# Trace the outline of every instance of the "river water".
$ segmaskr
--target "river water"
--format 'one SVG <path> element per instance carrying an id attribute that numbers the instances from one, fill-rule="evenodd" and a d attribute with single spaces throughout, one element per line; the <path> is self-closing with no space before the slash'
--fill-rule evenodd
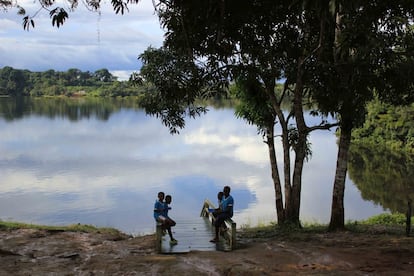
<path id="1" fill-rule="evenodd" d="M 154 232 L 153 205 L 160 190 L 173 197 L 170 214 L 178 223 L 182 220 L 199 216 L 204 198 L 216 202 L 216 194 L 225 185 L 231 186 L 235 204 L 234 219 L 239 227 L 265 224 L 276 221 L 275 198 L 268 158 L 267 148 L 256 128 L 235 117 L 231 107 L 209 107 L 209 112 L 200 118 L 189 120 L 179 135 L 171 135 L 157 118 L 146 116 L 144 111 L 131 105 L 105 100 L 96 100 L 92 104 L 79 101 L 69 103 L 48 99 L 18 101 L 8 98 L 0 98 L 0 219 L 47 225 L 89 224 L 101 227 L 114 227 L 126 233 L 136 235 Z M 337 152 L 335 132 L 321 131 L 312 133 L 311 138 L 313 156 L 304 168 L 300 219 L 306 223 L 329 223 L 332 190 Z M 382 207 L 364 199 L 352 181 L 347 178 L 345 202 L 346 220 L 359 220 L 384 212 Z M 281 154 L 280 145 L 277 151 Z"/>

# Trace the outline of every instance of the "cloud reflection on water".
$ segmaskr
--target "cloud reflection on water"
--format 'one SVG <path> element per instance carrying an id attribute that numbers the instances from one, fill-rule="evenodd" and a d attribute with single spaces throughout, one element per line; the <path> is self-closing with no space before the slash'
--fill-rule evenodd
<path id="1" fill-rule="evenodd" d="M 203 200 L 207 198 L 216 203 L 216 194 L 225 185 L 230 185 L 235 199 L 235 219 L 239 225 L 247 224 L 252 225 L 276 220 L 274 190 L 271 178 L 267 150 L 255 127 L 235 118 L 231 109 L 213 110 L 197 120 L 190 120 L 180 135 L 170 135 L 167 129 L 157 119 L 145 116 L 145 112 L 122 108 L 106 121 L 90 118 L 72 122 L 64 118 L 53 119 L 37 116 L 29 116 L 17 121 L 6 122 L 0 118 L 0 165 L 2 176 L 0 183 L 0 218 L 44 224 L 60 224 L 83 223 L 117 228 L 128 233 L 139 234 L 152 232 L 154 227 L 152 209 L 157 193 L 161 190 L 173 196 L 171 215 L 177 220 L 199 216 Z M 311 136 L 314 154 L 310 162 L 305 164 L 303 184 L 301 219 L 328 222 L 336 152 L 335 138 L 333 134 L 319 133 Z M 352 195 L 352 199 L 361 204 L 360 196 Z M 368 207 L 366 215 L 379 210 Z"/>

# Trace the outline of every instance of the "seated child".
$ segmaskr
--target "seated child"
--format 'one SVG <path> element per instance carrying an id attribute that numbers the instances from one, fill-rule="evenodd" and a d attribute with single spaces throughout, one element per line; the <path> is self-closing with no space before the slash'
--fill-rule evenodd
<path id="1" fill-rule="evenodd" d="M 175 221 L 168 217 L 168 209 L 172 209 L 168 206 L 170 204 L 172 199 L 170 195 L 168 195 L 165 199 L 166 201 L 164 202 L 164 198 L 165 194 L 163 192 L 159 192 L 158 195 L 158 199 L 155 203 L 154 208 L 154 217 L 156 221 L 162 223 L 162 226 L 161 226 L 164 231 L 167 230 L 170 237 L 170 243 L 173 244 L 177 244 L 177 240 L 175 239 L 174 238 L 172 234 L 171 227 L 176 225 Z"/>

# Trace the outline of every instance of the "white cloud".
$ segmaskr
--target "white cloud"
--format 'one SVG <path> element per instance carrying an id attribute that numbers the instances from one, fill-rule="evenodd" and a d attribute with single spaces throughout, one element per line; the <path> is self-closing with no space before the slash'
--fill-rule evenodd
<path id="1" fill-rule="evenodd" d="M 95 71 L 102 68 L 106 68 L 111 71 L 129 71 L 138 70 L 140 65 L 137 58 L 148 46 L 161 47 L 164 33 L 160 26 L 151 1 L 143 0 L 137 5 L 130 5 L 129 11 L 123 15 L 115 14 L 109 2 L 104 3 L 100 14 L 88 11 L 82 4 L 73 12 L 69 12 L 69 19 L 59 28 L 53 27 L 49 16 L 46 11 L 39 13 L 35 18 L 35 27 L 29 31 L 22 30 L 22 17 L 17 15 L 15 9 L 9 10 L 0 21 L 0 67 L 9 66 L 19 69 L 27 69 L 33 71 L 42 71 L 50 69 L 62 71 L 72 68 L 77 68 L 83 71 Z M 33 15 L 38 8 L 33 1 L 26 0 L 17 2 L 26 8 L 27 14 Z"/>
<path id="2" fill-rule="evenodd" d="M 257 134 L 256 126 L 248 125 L 242 128 L 238 128 L 239 124 L 246 125 L 243 120 L 234 118 L 233 110 L 222 110 L 219 112 L 214 112 L 203 117 L 203 126 L 192 130 L 193 121 L 189 120 L 186 129 L 182 134 L 185 138 L 186 143 L 190 144 L 197 148 L 198 152 L 202 152 L 204 148 L 215 148 L 215 155 L 225 157 L 234 158 L 247 164 L 260 167 L 267 166 L 269 162 L 268 149 L 261 136 Z M 278 139 L 276 139 L 276 154 L 280 157 L 278 161 L 282 162 L 283 151 Z M 238 123 L 237 125 L 227 120 L 232 117 L 232 120 L 236 120 Z"/>
<path id="3" fill-rule="evenodd" d="M 119 81 L 121 81 L 128 80 L 130 76 L 135 70 L 113 70 L 109 72 L 112 74 L 112 75 L 117 77 Z"/>

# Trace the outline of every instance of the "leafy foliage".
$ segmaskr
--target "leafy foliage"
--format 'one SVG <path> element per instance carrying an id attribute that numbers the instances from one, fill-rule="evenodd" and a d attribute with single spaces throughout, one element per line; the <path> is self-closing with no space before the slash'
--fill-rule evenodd
<path id="1" fill-rule="evenodd" d="M 124 14 L 125 9 L 126 10 L 128 11 L 127 2 L 120 1 L 116 0 L 111 0 L 111 3 L 114 9 L 114 10 L 117 14 L 119 13 Z"/>
<path id="2" fill-rule="evenodd" d="M 239 78 L 236 82 L 234 86 L 231 87 L 231 94 L 233 98 L 240 99 L 236 106 L 236 110 L 235 112 L 237 116 L 246 120 L 251 124 L 253 124 L 257 126 L 260 133 L 263 135 L 266 133 L 266 129 L 273 126 L 276 122 L 276 115 L 273 109 L 267 100 L 266 94 L 262 91 L 263 87 L 256 79 L 248 78 L 243 79 Z"/>
<path id="3" fill-rule="evenodd" d="M 31 25 L 34 29 L 35 24 L 33 19 L 31 18 L 28 17 L 30 16 L 25 16 L 23 19 L 23 27 L 25 30 L 29 30 L 29 29 Z"/>
<path id="4" fill-rule="evenodd" d="M 364 224 L 368 224 L 373 225 L 377 224 L 378 225 L 405 225 L 406 221 L 406 216 L 403 214 L 399 213 L 395 213 L 393 214 L 382 214 L 371 217 L 368 219 L 361 222 Z"/>
<path id="5" fill-rule="evenodd" d="M 13 4 L 12 0 L 0 0 L 0 8 L 4 10 L 6 10 L 12 6 L 13 6 Z"/>
<path id="6" fill-rule="evenodd" d="M 53 0 L 34 0 L 39 4 L 39 9 L 32 15 L 26 15 L 26 11 L 23 7 L 18 4 L 19 0 L 15 1 L 7 0 L 0 0 L 0 8 L 7 10 L 14 8 L 18 8 L 18 14 L 23 16 L 23 21 L 22 25 L 25 30 L 28 30 L 35 27 L 35 17 L 42 11 L 47 11 L 51 19 L 52 26 L 61 27 L 69 17 L 68 11 L 75 11 L 78 7 L 81 2 L 85 7 L 91 11 L 98 12 L 104 2 L 100 0 L 87 0 L 83 1 L 77 0 L 64 0 L 63 3 Z M 130 4 L 137 4 L 140 0 L 111 0 L 110 2 L 116 14 L 123 14 L 129 11 L 128 6 Z M 60 3 L 63 6 L 59 6 Z"/>
<path id="7" fill-rule="evenodd" d="M 402 151 L 410 154 L 414 154 L 414 105 L 412 104 L 408 106 L 398 106 L 382 103 L 377 100 L 370 102 L 367 106 L 367 117 L 363 126 L 357 129 L 353 133 L 353 142 L 357 144 L 362 144 L 374 146 L 381 146 L 394 151 Z"/>
<path id="8" fill-rule="evenodd" d="M 56 8 L 52 10 L 51 10 L 49 14 L 52 19 L 52 25 L 55 26 L 55 23 L 58 28 L 59 28 L 64 22 L 68 17 L 68 15 L 66 11 L 62 8 Z M 34 24 L 33 22 L 33 26 L 34 28 Z M 32 20 L 31 20 L 32 22 L 34 21 Z"/>
<path id="9" fill-rule="evenodd" d="M 304 99 L 309 98 L 317 103 L 312 105 L 314 114 L 332 115 L 340 120 L 341 134 L 340 152 L 335 180 L 336 211 L 337 224 L 333 223 L 333 228 L 343 226 L 343 213 L 341 207 L 345 182 L 348 146 L 353 128 L 362 124 L 366 113 L 365 108 L 366 102 L 372 99 L 375 91 L 382 95 L 388 93 L 380 81 L 384 76 L 387 64 L 394 65 L 397 71 L 402 69 L 401 65 L 392 61 L 399 55 L 395 48 L 402 49 L 402 55 L 408 57 L 410 52 L 409 28 L 412 24 L 413 5 L 406 1 L 382 1 L 298 1 L 294 2 L 250 1 L 182 1 L 162 0 L 156 7 L 162 26 L 167 30 L 163 48 L 196 64 L 200 70 L 199 77 L 210 76 L 227 83 L 244 81 L 245 91 L 237 95 L 244 105 L 238 113 L 251 123 L 255 123 L 263 134 L 275 120 L 267 119 L 276 114 L 283 129 L 284 160 L 285 164 L 285 191 L 289 202 L 277 206 L 287 206 L 285 215 L 299 222 L 299 212 L 302 168 L 307 152 L 306 139 L 310 131 L 332 127 L 323 119 L 320 125 L 307 126 L 303 116 Z M 285 78 L 293 99 L 292 113 L 296 123 L 295 128 L 289 128 L 280 107 L 280 100 L 274 92 L 275 83 L 281 78 Z M 172 111 L 175 115 L 176 105 L 172 96 L 176 92 L 176 101 L 180 101 L 183 96 L 172 80 L 170 88 L 167 83 L 159 83 L 168 90 L 156 95 L 161 102 L 167 96 L 173 105 L 160 105 L 152 113 L 158 116 Z M 288 167 L 291 163 L 286 149 L 294 144 L 295 156 L 292 184 L 290 180 L 292 173 Z M 166 73 L 178 76 L 177 68 L 166 66 L 159 79 Z M 399 99 L 408 87 L 400 86 L 404 91 L 392 95 Z M 190 96 L 187 106 L 192 105 L 194 97 Z M 167 120 L 174 125 L 174 116 Z M 280 182 L 274 181 L 277 190 Z M 143 68 L 152 64 L 150 60 Z M 190 95 L 198 94 L 189 90 Z M 154 78 L 144 73 L 144 77 Z"/>
<path id="10" fill-rule="evenodd" d="M 196 103 L 196 99 L 208 99 L 214 97 L 218 91 L 224 91 L 224 87 L 222 87 L 220 81 L 217 81 L 204 71 L 204 69 L 198 66 L 187 56 L 178 54 L 166 48 L 155 49 L 150 47 L 139 57 L 142 61 L 143 65 L 139 76 L 133 76 L 135 80 L 139 81 L 143 80 L 148 82 L 155 86 L 157 90 L 151 90 L 146 93 L 142 103 L 145 108 L 147 113 L 159 117 L 166 126 L 169 127 L 171 133 L 178 133 L 180 128 L 185 127 L 185 118 L 189 117 L 193 118 L 206 112 L 206 108 Z"/>

